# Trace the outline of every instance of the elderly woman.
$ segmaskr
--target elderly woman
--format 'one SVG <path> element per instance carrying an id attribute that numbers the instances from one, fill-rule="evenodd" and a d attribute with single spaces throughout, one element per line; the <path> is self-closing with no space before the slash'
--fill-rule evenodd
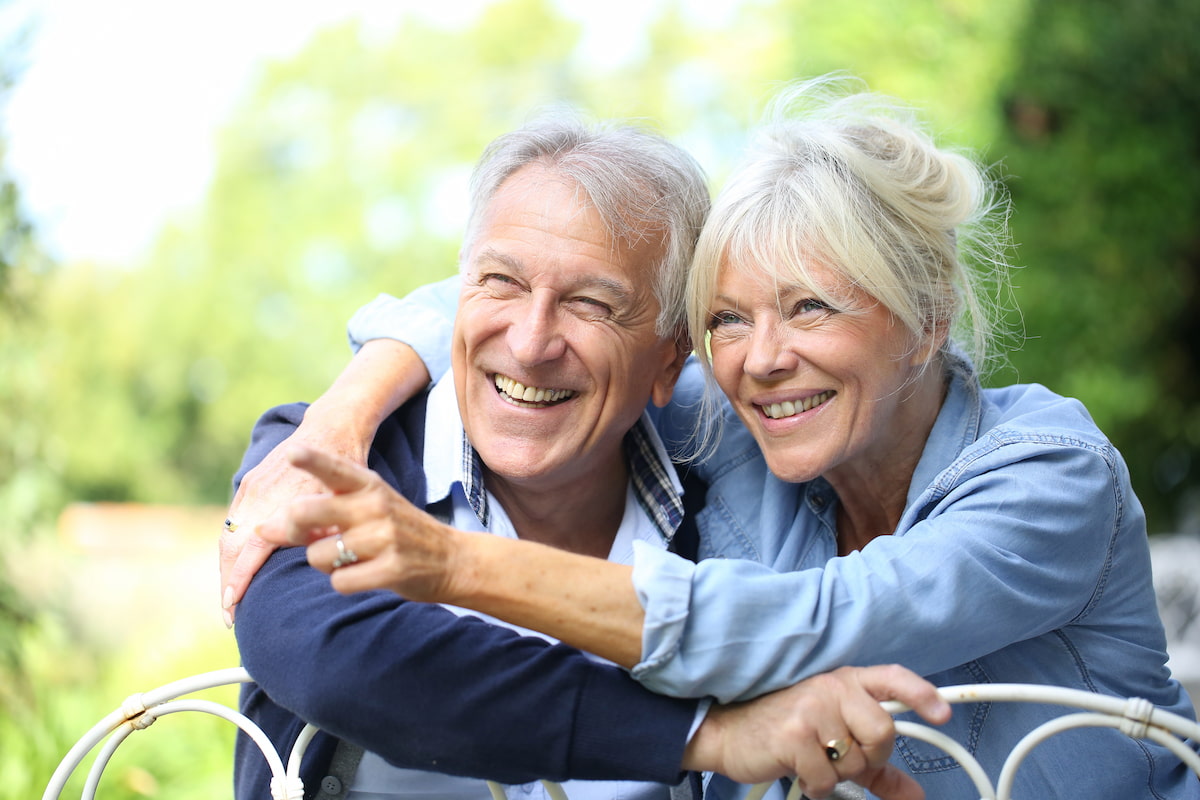
<path id="1" fill-rule="evenodd" d="M 397 503 L 376 503 L 377 484 L 348 465 L 302 449 L 293 461 L 344 493 L 294 504 L 283 522 L 263 532 L 310 545 L 309 562 L 332 572 L 334 542 L 320 536 L 335 527 L 360 561 L 332 573 L 341 592 L 386 586 L 408 597 L 470 607 L 546 633 L 625 665 L 641 682 L 661 693 L 732 700 L 759 695 L 837 666 L 899 662 L 940 685 L 988 682 L 1049 684 L 1147 700 L 1191 717 L 1191 702 L 1166 669 L 1165 639 L 1152 590 L 1145 521 L 1120 455 L 1077 402 L 1033 384 L 983 390 L 977 373 L 988 344 L 987 287 L 993 285 L 1004 205 L 972 161 L 936 147 L 903 111 L 868 94 L 845 94 L 838 81 L 822 80 L 792 88 L 780 96 L 744 162 L 720 193 L 699 244 L 690 283 L 690 326 L 701 364 L 724 394 L 717 397 L 697 369 L 680 383 L 673 406 L 658 421 L 667 438 L 694 449 L 693 468 L 709 485 L 700 517 L 700 563 L 641 548 L 631 568 L 533 545 L 459 533 Z M 1200 782 L 1165 748 L 1104 728 L 1058 735 L 1035 750 L 1017 775 L 1017 797 L 1200 797 Z M 944 731 L 966 745 L 993 775 L 1018 739 L 1059 711 L 1034 704 L 979 704 L 959 708 Z M 892 758 L 937 799 L 975 796 L 971 781 L 942 751 L 901 737 Z M 416 340 L 437 330 L 410 305 L 396 315 L 391 300 L 359 317 L 358 333 Z M 716 777 L 709 791 L 718 797 L 736 790 Z M 418 348 L 426 359 L 444 358 L 427 345 Z M 371 329 L 382 320 L 401 331 Z"/>

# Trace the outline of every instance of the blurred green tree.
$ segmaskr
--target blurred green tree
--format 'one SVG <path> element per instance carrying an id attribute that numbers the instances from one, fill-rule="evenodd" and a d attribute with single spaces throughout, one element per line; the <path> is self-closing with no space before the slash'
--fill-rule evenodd
<path id="1" fill-rule="evenodd" d="M 218 168 L 202 208 L 165 230 L 147 264 L 128 270 L 73 265 L 46 279 L 36 359 L 44 385 L 34 419 L 55 420 L 43 445 L 70 498 L 222 503 L 254 416 L 272 403 L 316 397 L 349 356 L 341 334 L 349 314 L 380 291 L 398 293 L 452 271 L 465 207 L 465 176 L 485 143 L 544 105 L 568 101 L 602 117 L 646 117 L 698 154 L 718 186 L 743 137 L 776 82 L 842 68 L 929 111 L 939 138 L 1004 159 L 1017 202 L 1018 284 L 1028 342 L 1012 359 L 1022 379 L 1044 381 L 1087 402 L 1134 466 L 1143 494 L 1148 474 L 1178 487 L 1194 448 L 1165 438 L 1198 439 L 1186 376 L 1196 354 L 1189 350 L 1184 305 L 1192 290 L 1184 232 L 1194 208 L 1194 156 L 1163 155 L 1186 150 L 1185 112 L 1194 89 L 1179 77 L 1194 67 L 1195 54 L 1183 47 L 1196 13 L 1169 0 L 1156 12 L 1126 11 L 1098 21 L 1076 6 L 975 0 L 863 0 L 862 13 L 849 15 L 819 2 L 755 2 L 711 25 L 684 14 L 682 3 L 668 3 L 628 60 L 600 66 L 579 56 L 586 32 L 548 0 L 492 2 L 467 28 L 448 29 L 410 17 L 385 33 L 349 24 L 324 32 L 294 59 L 270 65 L 221 135 Z M 1029 136 L 1031 112 L 1048 108 L 1048 134 Z M 1133 254 L 1160 267 L 1150 280 L 1130 269 Z M 1155 403 L 1153 438 L 1141 435 L 1150 401 Z M 1115 124 L 1109 112 L 1123 106 L 1137 113 Z M 1182 165 L 1165 190 L 1158 171 Z M 1120 299 L 1122 325 L 1106 324 Z"/>
<path id="2" fill-rule="evenodd" d="M 0 366 L 0 531 L 7 546 L 0 556 L 0 708 L 10 712 L 28 688 L 21 643 L 25 632 L 32 627 L 39 612 L 12 586 L 10 558 L 21 552 L 35 530 L 50 523 L 61 498 L 59 476 L 42 432 L 44 420 L 38 409 L 46 386 L 36 347 L 30 345 L 44 320 L 41 312 L 42 280 L 52 266 L 38 247 L 31 224 L 22 207 L 19 189 L 6 167 L 6 143 L 0 138 Z M 0 109 L 4 106 L 22 67 L 26 30 L 20 27 L 5 34 L 0 42 Z"/>
<path id="3" fill-rule="evenodd" d="M 1170 530 L 1195 512 L 1200 483 L 1200 292 L 1200 150 L 1196 133 L 1200 130 L 1200 5 L 1182 0 L 1152 0 L 1142 3 L 1043 0 L 1032 3 L 1013 50 L 1019 55 L 1002 90 L 1005 131 L 1001 145 L 1015 206 L 1013 226 L 1022 268 L 1015 276 L 1026 342 L 1011 358 L 1016 377 L 1047 383 L 1060 392 L 1080 398 L 1128 459 L 1138 494 L 1148 509 L 1152 531 Z"/>

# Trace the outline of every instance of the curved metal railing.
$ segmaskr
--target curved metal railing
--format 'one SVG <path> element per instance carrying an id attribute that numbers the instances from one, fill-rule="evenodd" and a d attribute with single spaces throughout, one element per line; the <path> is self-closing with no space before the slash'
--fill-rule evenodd
<path id="1" fill-rule="evenodd" d="M 1025 758 L 1039 744 L 1065 730 L 1087 727 L 1111 727 L 1137 739 L 1149 739 L 1168 748 L 1200 777 L 1200 756 L 1182 740 L 1200 741 L 1200 724 L 1158 708 L 1142 698 L 1123 699 L 1077 690 L 1029 684 L 979 684 L 939 688 L 940 695 L 950 703 L 1001 702 L 1034 702 L 1083 709 L 1082 713 L 1065 714 L 1034 729 L 1016 745 L 1005 762 L 995 785 L 967 748 L 928 725 L 897 720 L 897 733 L 937 746 L 959 762 L 973 782 L 982 800 L 1010 800 L 1016 774 Z M 93 800 L 101 775 L 116 749 L 133 732 L 147 728 L 160 716 L 183 711 L 196 711 L 215 715 L 235 724 L 259 747 L 272 773 L 271 793 L 274 800 L 303 800 L 303 787 L 299 772 L 301 759 L 316 731 L 311 725 L 302 730 L 285 763 L 261 728 L 244 715 L 220 703 L 185 696 L 204 690 L 253 680 L 243 668 L 232 668 L 195 675 L 130 697 L 78 740 L 58 765 L 43 795 L 43 800 L 59 799 L 69 779 L 93 750 L 103 743 L 92 763 L 82 793 L 82 800 Z M 567 800 L 566 794 L 558 784 L 543 782 L 553 800 Z M 754 787 L 745 800 L 759 800 L 773 784 L 767 782 Z M 487 781 L 493 799 L 504 800 L 503 786 Z M 901 704 L 890 702 L 883 705 L 892 714 L 909 710 Z M 787 800 L 796 800 L 801 795 L 796 783 Z"/>

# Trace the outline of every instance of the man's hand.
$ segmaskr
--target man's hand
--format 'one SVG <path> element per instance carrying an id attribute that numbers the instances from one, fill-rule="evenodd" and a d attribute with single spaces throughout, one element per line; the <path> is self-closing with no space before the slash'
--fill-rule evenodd
<path id="1" fill-rule="evenodd" d="M 847 667 L 810 678 L 791 687 L 747 702 L 724 706 L 714 705 L 684 752 L 683 769 L 715 771 L 743 783 L 758 783 L 794 775 L 806 795 L 816 798 L 827 796 L 839 781 L 852 780 L 885 800 L 918 800 L 925 795 L 914 779 L 888 763 L 895 735 L 894 720 L 880 705 L 881 700 L 899 700 L 933 724 L 942 724 L 950 718 L 950 706 L 939 697 L 934 686 L 903 667 L 892 665 L 861 668 Z M 849 742 L 849 749 L 835 761 L 830 759 L 826 745 L 841 738 Z"/>

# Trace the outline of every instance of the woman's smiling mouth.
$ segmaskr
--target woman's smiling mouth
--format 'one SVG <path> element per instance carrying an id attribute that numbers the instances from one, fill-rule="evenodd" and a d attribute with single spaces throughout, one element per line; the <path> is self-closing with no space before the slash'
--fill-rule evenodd
<path id="1" fill-rule="evenodd" d="M 772 419 L 779 419 L 793 416 L 810 410 L 826 402 L 834 396 L 835 392 L 831 391 L 825 391 L 798 401 L 787 401 L 758 406 L 765 416 Z"/>
<path id="2" fill-rule="evenodd" d="M 498 373 L 494 375 L 494 382 L 500 396 L 507 402 L 522 407 L 545 407 L 559 403 L 569 399 L 577 394 L 572 390 L 564 389 L 551 389 L 528 386 Z"/>

